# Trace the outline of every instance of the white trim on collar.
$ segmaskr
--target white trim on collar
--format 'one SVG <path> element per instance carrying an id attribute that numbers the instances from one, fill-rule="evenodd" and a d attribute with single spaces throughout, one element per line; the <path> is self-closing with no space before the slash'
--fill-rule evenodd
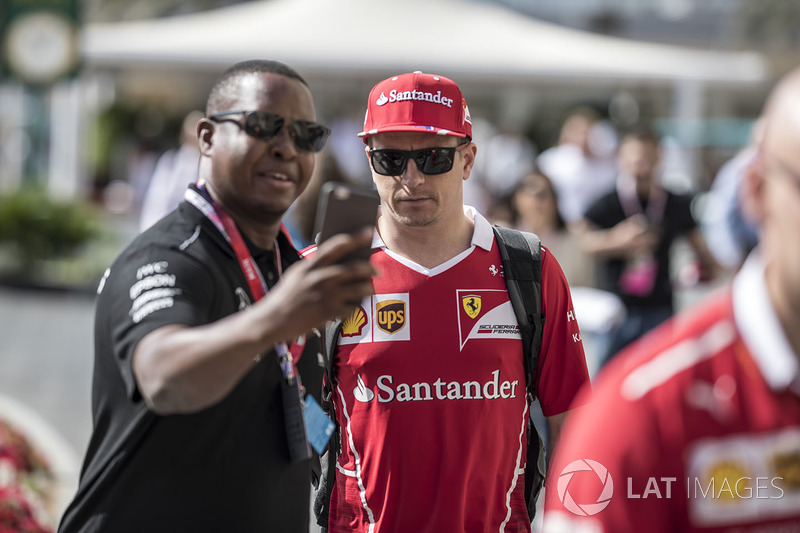
<path id="1" fill-rule="evenodd" d="M 473 207 L 464 205 L 464 214 L 474 221 L 474 230 L 471 245 L 478 246 L 487 251 L 491 250 L 494 239 L 494 235 L 491 224 Z"/>
<path id="2" fill-rule="evenodd" d="M 800 365 L 779 322 L 772 303 L 769 298 L 766 285 L 764 263 L 756 249 L 747 259 L 734 279 L 732 288 L 734 320 L 738 329 L 765 379 L 773 390 L 783 390 L 795 383 L 800 383 Z"/>

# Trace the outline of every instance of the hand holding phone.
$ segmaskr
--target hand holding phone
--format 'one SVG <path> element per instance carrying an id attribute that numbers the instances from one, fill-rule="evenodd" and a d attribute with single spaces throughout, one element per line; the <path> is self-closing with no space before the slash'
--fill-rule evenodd
<path id="1" fill-rule="evenodd" d="M 377 192 L 340 183 L 328 182 L 321 189 L 316 221 L 316 227 L 315 232 L 317 245 L 321 244 L 334 235 L 341 233 L 354 234 L 360 232 L 366 227 L 373 227 L 375 223 L 380 200 Z M 367 247 L 359 250 L 355 253 L 347 256 L 345 262 L 353 260 L 369 260 L 371 249 Z"/>

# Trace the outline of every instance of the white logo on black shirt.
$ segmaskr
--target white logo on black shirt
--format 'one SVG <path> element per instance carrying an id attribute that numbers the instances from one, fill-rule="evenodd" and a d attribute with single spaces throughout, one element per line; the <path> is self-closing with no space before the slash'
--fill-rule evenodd
<path id="1" fill-rule="evenodd" d="M 168 264 L 165 260 L 146 264 L 138 269 L 135 278 L 139 280 L 130 287 L 129 294 L 132 304 L 129 314 L 136 324 L 154 312 L 164 309 L 171 308 L 174 304 L 174 296 L 180 293 L 180 289 L 174 288 L 176 284 L 176 276 L 167 273 Z"/>
<path id="2" fill-rule="evenodd" d="M 239 299 L 239 304 L 238 309 L 243 310 L 251 305 L 249 298 L 246 291 L 240 287 L 235 288 L 235 293 Z"/>
<path id="3" fill-rule="evenodd" d="M 99 283 L 97 290 L 97 295 L 101 294 L 104 288 L 106 282 L 111 272 L 111 268 L 107 268 L 104 273 L 102 278 Z"/>

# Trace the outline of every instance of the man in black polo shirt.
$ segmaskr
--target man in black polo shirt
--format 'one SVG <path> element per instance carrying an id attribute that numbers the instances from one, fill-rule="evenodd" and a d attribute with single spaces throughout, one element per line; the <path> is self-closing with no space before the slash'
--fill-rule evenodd
<path id="1" fill-rule="evenodd" d="M 181 205 L 129 245 L 107 271 L 98 289 L 93 396 L 94 430 L 82 470 L 78 492 L 61 521 L 59 532 L 201 532 L 308 531 L 310 464 L 307 444 L 301 428 L 302 443 L 287 420 L 302 420 L 301 392 L 320 390 L 321 375 L 317 358 L 318 338 L 310 331 L 330 318 L 347 315 L 372 289 L 368 261 L 340 266 L 337 261 L 359 247 L 370 246 L 371 230 L 354 238 L 342 235 L 330 240 L 311 261 L 300 261 L 281 224 L 281 217 L 309 182 L 316 152 L 322 148 L 329 130 L 316 123 L 312 98 L 306 82 L 292 69 L 274 61 L 249 61 L 234 65 L 217 80 L 209 95 L 205 116 L 197 125 L 201 159 L 198 184 L 190 186 Z"/>
<path id="2" fill-rule="evenodd" d="M 671 249 L 674 240 L 683 237 L 687 239 L 702 267 L 704 279 L 710 279 L 719 268 L 709 251 L 691 212 L 691 196 L 671 193 L 658 182 L 659 140 L 649 128 L 640 127 L 626 132 L 621 139 L 617 157 L 619 172 L 615 188 L 591 204 L 577 227 L 582 234 L 582 247 L 599 258 L 596 270 L 598 287 L 619 295 L 627 309 L 627 316 L 621 324 L 610 332 L 608 338 L 600 341 L 600 362 L 604 363 L 617 352 L 673 315 L 673 292 L 670 261 Z"/>

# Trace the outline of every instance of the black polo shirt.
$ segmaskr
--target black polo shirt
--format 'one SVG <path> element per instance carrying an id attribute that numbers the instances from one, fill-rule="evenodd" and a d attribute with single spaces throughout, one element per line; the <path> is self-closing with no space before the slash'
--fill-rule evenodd
<path id="1" fill-rule="evenodd" d="M 596 268 L 597 284 L 598 288 L 612 292 L 620 296 L 624 303 L 631 309 L 673 308 L 673 290 L 671 276 L 670 250 L 675 239 L 685 234 L 696 227 L 696 222 L 691 213 L 691 197 L 687 195 L 678 195 L 668 191 L 662 219 L 657 222 L 659 242 L 654 255 L 658 267 L 654 285 L 651 293 L 643 296 L 633 296 L 621 290 L 619 283 L 626 264 L 625 260 L 620 258 L 604 258 L 598 260 Z M 627 218 L 616 190 L 597 199 L 587 210 L 585 218 L 599 228 L 608 229 Z M 641 200 L 643 209 L 646 213 L 647 200 Z"/>
<path id="2" fill-rule="evenodd" d="M 254 299 L 231 247 L 210 221 L 186 201 L 179 208 L 134 240 L 111 265 L 98 289 L 95 330 L 95 359 L 92 402 L 94 429 L 82 469 L 79 491 L 62 519 L 59 532 L 210 532 L 307 531 L 309 522 L 310 461 L 290 463 L 286 441 L 280 386 L 281 372 L 273 353 L 266 354 L 223 401 L 194 414 L 159 416 L 148 409 L 139 392 L 132 369 L 132 356 L 137 343 L 150 332 L 169 323 L 196 326 L 212 323 L 249 305 Z M 308 391 L 320 391 L 322 369 L 318 365 L 318 337 L 309 338 L 298 368 Z M 273 253 L 257 249 L 247 243 L 269 286 L 277 280 Z M 284 269 L 300 259 L 286 236 L 280 235 L 279 244 Z"/>

